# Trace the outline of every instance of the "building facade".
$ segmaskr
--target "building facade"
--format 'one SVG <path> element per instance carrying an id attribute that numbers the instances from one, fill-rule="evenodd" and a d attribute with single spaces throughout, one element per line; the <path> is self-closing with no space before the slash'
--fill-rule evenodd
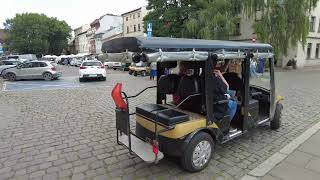
<path id="1" fill-rule="evenodd" d="M 144 25 L 143 18 L 147 15 L 148 11 L 147 12 L 146 6 L 139 8 L 126 13 L 122 14 L 123 22 L 123 36 L 125 37 L 129 37 L 144 36 Z"/>
<path id="2" fill-rule="evenodd" d="M 110 33 L 110 31 L 113 32 L 112 30 L 116 28 L 122 27 L 122 17 L 117 15 L 109 14 L 105 14 L 91 23 L 89 31 L 87 33 L 87 37 L 89 41 L 89 45 L 90 53 L 93 54 L 101 54 L 102 52 L 101 50 L 103 41 L 105 34 L 108 34 L 115 35 Z"/>
<path id="3" fill-rule="evenodd" d="M 89 43 L 86 33 L 87 35 L 88 30 L 90 29 L 90 25 L 86 24 L 74 30 L 75 38 L 75 49 L 76 53 L 89 53 Z"/>
<path id="4" fill-rule="evenodd" d="M 310 14 L 310 19 L 309 32 L 306 43 L 304 46 L 300 43 L 295 47 L 290 48 L 288 51 L 288 56 L 282 57 L 282 61 L 281 67 L 285 67 L 288 61 L 295 58 L 297 61 L 297 67 L 300 67 L 316 65 L 320 65 L 320 2 L 318 2 L 317 6 Z M 229 38 L 232 40 L 249 41 L 251 42 L 255 40 L 259 41 L 252 26 L 253 26 L 254 22 L 260 20 L 261 16 L 257 11 L 257 19 L 248 18 L 244 15 L 245 14 L 241 15 L 241 19 L 240 23 L 236 24 L 235 36 Z"/>

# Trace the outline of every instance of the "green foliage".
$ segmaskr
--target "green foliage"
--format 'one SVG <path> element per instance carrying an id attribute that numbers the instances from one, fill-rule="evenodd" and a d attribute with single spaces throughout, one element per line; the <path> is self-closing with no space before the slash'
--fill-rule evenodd
<path id="1" fill-rule="evenodd" d="M 261 10 L 261 20 L 256 22 L 254 25 L 258 38 L 260 41 L 269 43 L 273 45 L 276 54 L 279 58 L 282 55 L 287 55 L 288 49 L 296 46 L 299 41 L 305 46 L 307 36 L 309 32 L 309 14 L 312 9 L 317 5 L 318 0 L 243 0 L 243 4 L 245 13 L 250 17 L 257 18 L 257 10 Z"/>
<path id="2" fill-rule="evenodd" d="M 241 12 L 241 5 L 240 0 L 195 0 L 195 5 L 199 10 L 191 15 L 189 19 L 185 25 L 186 29 L 186 33 L 187 37 L 195 38 L 212 39 L 229 39 L 230 35 L 234 34 L 235 24 L 240 20 L 237 15 Z"/>
<path id="3" fill-rule="evenodd" d="M 144 19 L 144 23 L 153 22 L 153 35 L 163 37 L 183 37 L 184 27 L 185 22 L 188 20 L 190 14 L 197 10 L 195 6 L 193 6 L 195 0 L 150 0 L 147 7 L 148 11 L 152 9 Z"/>
<path id="4" fill-rule="evenodd" d="M 55 18 L 51 18 L 46 16 L 47 15 L 32 13 L 26 13 L 22 14 L 17 14 L 13 19 L 7 19 L 4 25 L 10 36 L 6 40 L 7 48 L 11 51 L 23 54 L 54 54 L 59 55 L 67 46 L 67 42 L 70 35 L 71 29 L 65 21 L 60 21 Z"/>

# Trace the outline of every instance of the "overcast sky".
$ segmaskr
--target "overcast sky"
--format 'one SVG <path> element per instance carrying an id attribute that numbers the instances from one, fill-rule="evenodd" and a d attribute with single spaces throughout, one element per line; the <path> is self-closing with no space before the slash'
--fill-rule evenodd
<path id="1" fill-rule="evenodd" d="M 106 13 L 117 14 L 119 15 L 128 11 L 133 10 L 142 6 L 147 5 L 147 0 L 1 0 L 0 15 L 0 28 L 3 28 L 3 22 L 8 18 L 13 18 L 16 13 L 33 12 L 39 13 L 43 13 L 51 17 L 56 17 L 60 20 L 64 20 L 74 29 L 84 24 L 88 24 L 97 18 Z"/>

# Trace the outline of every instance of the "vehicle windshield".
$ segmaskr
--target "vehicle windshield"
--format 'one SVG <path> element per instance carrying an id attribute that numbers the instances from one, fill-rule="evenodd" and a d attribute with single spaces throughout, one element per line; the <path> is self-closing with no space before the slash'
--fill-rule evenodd
<path id="1" fill-rule="evenodd" d="M 99 62 L 84 62 L 82 66 L 101 66 L 103 65 Z"/>
<path id="2" fill-rule="evenodd" d="M 257 60 L 251 60 L 250 65 L 250 85 L 258 86 L 266 89 L 270 90 L 270 68 L 268 61 L 265 59 L 261 59 Z"/>

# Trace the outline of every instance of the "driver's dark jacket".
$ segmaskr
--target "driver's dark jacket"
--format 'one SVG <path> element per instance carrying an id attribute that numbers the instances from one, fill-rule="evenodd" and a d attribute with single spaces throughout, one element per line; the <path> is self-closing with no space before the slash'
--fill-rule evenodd
<path id="1" fill-rule="evenodd" d="M 214 103 L 215 103 L 222 100 L 226 100 L 227 98 L 228 97 L 224 94 L 227 94 L 227 86 L 219 76 L 213 75 L 214 88 L 214 92 L 213 97 Z M 222 104 L 214 104 L 214 109 L 213 111 L 215 119 L 220 120 L 227 114 L 228 107 L 228 103 L 224 103 Z"/>

